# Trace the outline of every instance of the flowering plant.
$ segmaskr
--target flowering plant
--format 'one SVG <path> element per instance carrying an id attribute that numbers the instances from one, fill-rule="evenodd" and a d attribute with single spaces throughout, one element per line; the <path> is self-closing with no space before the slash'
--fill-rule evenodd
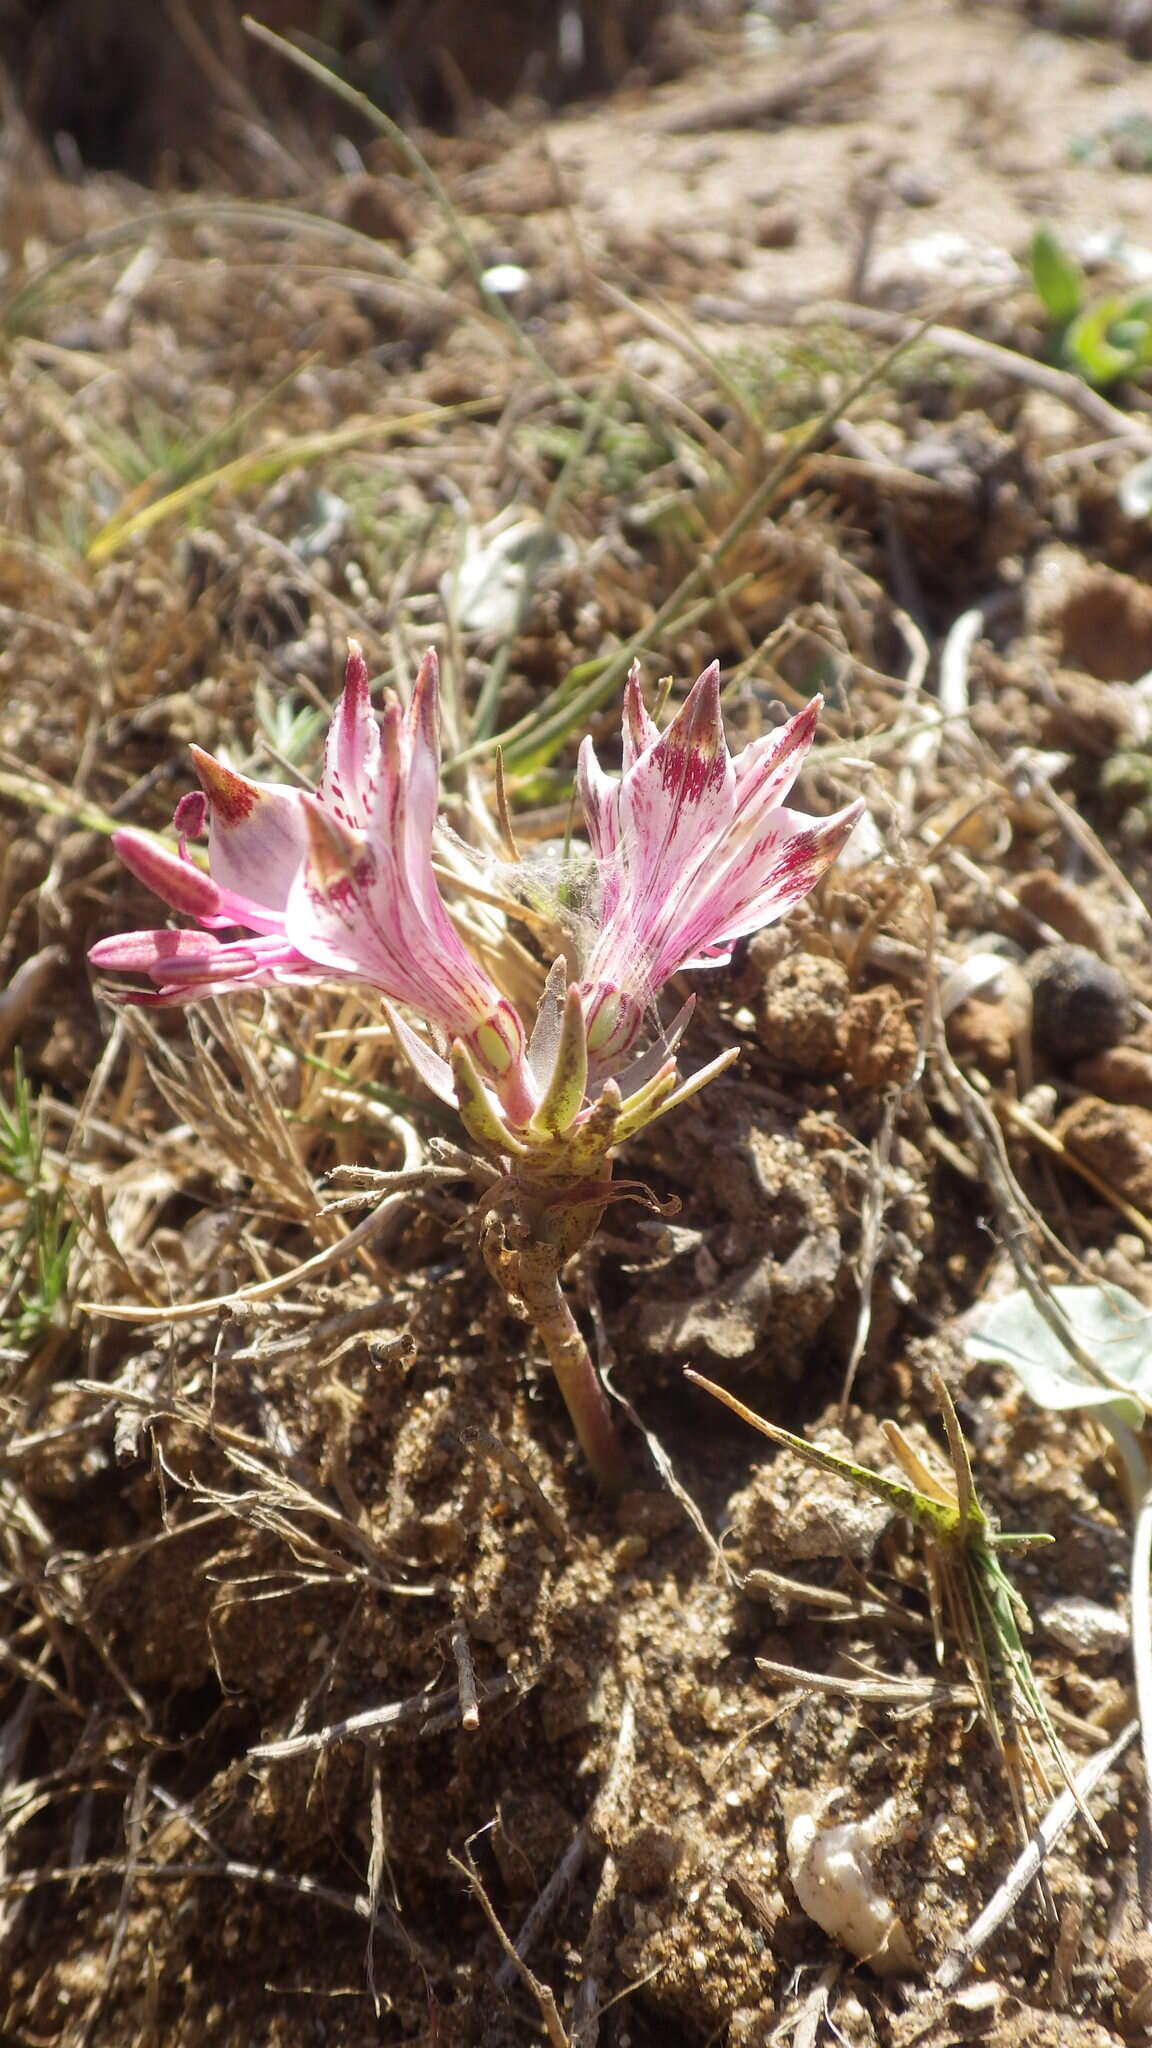
<path id="1" fill-rule="evenodd" d="M 199 929 L 150 929 L 102 940 L 89 954 L 97 968 L 143 972 L 155 986 L 121 999 L 162 1006 L 247 987 L 353 979 L 378 989 L 400 1048 L 429 1087 L 457 1106 L 466 1129 L 497 1175 L 481 1233 L 489 1267 L 539 1331 L 592 1468 L 609 1482 L 623 1469 L 601 1384 L 559 1283 L 564 1263 L 590 1239 L 612 1194 L 612 1153 L 624 1140 L 695 1092 L 736 1056 L 735 1049 L 683 1081 L 673 1054 L 693 1007 L 689 1001 L 669 1029 L 646 1029 L 661 988 L 676 971 L 725 963 L 736 940 L 782 917 L 815 885 L 852 831 L 860 803 L 817 821 L 782 806 L 812 741 L 820 700 L 733 758 L 724 737 L 717 663 L 703 672 L 663 733 L 645 709 L 636 665 L 626 682 L 622 774 L 607 775 L 585 739 L 577 770 L 594 871 L 590 940 L 553 964 L 531 1028 L 468 947 L 445 907 L 433 867 L 440 775 L 437 658 L 426 653 L 406 711 L 390 696 L 379 718 L 371 706 L 365 660 L 351 644 L 343 694 L 328 733 L 322 778 L 315 792 L 248 779 L 193 747 L 200 788 L 176 807 L 177 853 L 134 829 L 117 832 L 113 843 L 126 866 Z M 194 862 L 187 843 L 208 828 L 208 872 Z"/>

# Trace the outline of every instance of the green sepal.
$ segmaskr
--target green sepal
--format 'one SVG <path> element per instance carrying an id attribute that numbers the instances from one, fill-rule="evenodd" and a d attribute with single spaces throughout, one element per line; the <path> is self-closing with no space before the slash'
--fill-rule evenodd
<path id="1" fill-rule="evenodd" d="M 618 1140 L 621 1105 L 619 1089 L 615 1082 L 608 1081 L 582 1124 L 563 1141 L 568 1170 L 577 1178 L 591 1177 L 602 1171 L 613 1146 Z"/>
<path id="2" fill-rule="evenodd" d="M 535 1135 L 558 1137 L 570 1128 L 583 1105 L 588 1079 L 587 1031 L 582 1001 L 575 985 L 567 989 L 563 1006 L 561 1030 L 552 1072 L 546 1091 L 531 1121 L 530 1130 Z"/>
<path id="3" fill-rule="evenodd" d="M 461 1040 L 453 1040 L 450 1057 L 460 1117 L 468 1132 L 478 1143 L 519 1158 L 527 1157 L 529 1149 L 512 1132 L 493 1107 L 478 1070 L 467 1048 Z"/>
<path id="4" fill-rule="evenodd" d="M 740 1056 L 740 1048 L 734 1046 L 684 1081 L 679 1083 L 674 1061 L 669 1061 L 644 1087 L 628 1098 L 621 1115 L 617 1133 L 618 1143 L 634 1135 L 647 1124 L 688 1100 L 734 1062 Z"/>

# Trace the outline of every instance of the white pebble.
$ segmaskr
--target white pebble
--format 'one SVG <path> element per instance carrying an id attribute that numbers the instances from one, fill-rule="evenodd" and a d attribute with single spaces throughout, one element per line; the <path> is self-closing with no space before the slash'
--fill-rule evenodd
<path id="1" fill-rule="evenodd" d="M 795 1794 L 785 1802 L 787 1858 L 791 1880 L 802 1908 L 829 1936 L 880 1974 L 904 1973 L 917 1967 L 910 1940 L 893 1904 L 877 1887 L 871 1854 L 893 1834 L 897 1807 L 892 1799 L 859 1819 L 827 1825 L 824 1816 L 835 1795 L 814 1799 L 805 1794 Z"/>

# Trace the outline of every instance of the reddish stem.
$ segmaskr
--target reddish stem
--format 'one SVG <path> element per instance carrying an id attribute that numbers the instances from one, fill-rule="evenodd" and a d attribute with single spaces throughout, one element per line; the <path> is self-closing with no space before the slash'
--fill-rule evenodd
<path id="1" fill-rule="evenodd" d="M 609 1491 L 618 1491 L 627 1483 L 628 1471 L 626 1458 L 613 1423 L 606 1396 L 593 1360 L 561 1288 L 554 1263 L 543 1247 L 521 1250 L 516 1260 L 516 1291 L 545 1348 L 582 1450 L 598 1482 Z"/>

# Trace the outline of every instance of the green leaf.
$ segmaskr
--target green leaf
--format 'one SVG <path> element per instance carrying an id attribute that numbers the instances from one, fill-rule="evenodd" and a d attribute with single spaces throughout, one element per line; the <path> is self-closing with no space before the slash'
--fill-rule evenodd
<path id="1" fill-rule="evenodd" d="M 1063 349 L 1070 366 L 1093 385 L 1104 386 L 1129 373 L 1141 363 L 1141 350 L 1130 346 L 1118 346 L 1113 337 L 1125 324 L 1130 302 L 1125 298 L 1111 297 L 1096 302 L 1073 320 L 1064 337 Z"/>
<path id="2" fill-rule="evenodd" d="M 765 1420 L 729 1392 L 688 1367 L 684 1376 L 706 1390 L 741 1418 L 780 1447 L 792 1451 L 804 1461 L 829 1472 L 885 1503 L 944 1545 L 962 1545 L 971 1536 L 971 1522 L 967 1530 L 963 1529 L 958 1502 L 932 1497 L 917 1487 L 880 1473 Z M 985 1522 L 981 1511 L 977 1510 L 981 1526 Z"/>
<path id="3" fill-rule="evenodd" d="M 938 1373 L 932 1376 L 942 1407 L 952 1460 L 952 1475 L 938 1476 L 892 1422 L 883 1426 L 891 1450 L 913 1483 L 906 1486 L 765 1421 L 726 1390 L 689 1369 L 685 1375 L 774 1442 L 881 1499 L 918 1526 L 925 1538 L 938 1654 L 943 1654 L 942 1621 L 949 1616 L 985 1719 L 1002 1759 L 1022 1839 L 1027 1840 L 1034 1828 L 1029 1813 L 1029 1786 L 1021 1758 L 1028 1755 L 1036 1781 L 1049 1788 L 1030 1731 L 1038 1726 L 1061 1777 L 1071 1786 L 1072 1771 L 1045 1703 L 1035 1682 L 1019 1629 L 1028 1611 L 999 1563 L 997 1551 L 1049 1539 L 1035 1536 L 1005 1536 L 994 1527 L 975 1496 L 969 1459 L 951 1398 Z"/>
<path id="4" fill-rule="evenodd" d="M 1109 332 L 1109 340 L 1112 345 L 1127 352 L 1131 358 L 1133 369 L 1146 366 L 1150 353 L 1150 327 L 1146 317 L 1135 317 L 1129 307 L 1122 319 L 1116 320 Z"/>
<path id="5" fill-rule="evenodd" d="M 1051 1296 L 1067 1321 L 1074 1340 L 1113 1380 L 1132 1390 L 1130 1396 L 1089 1380 L 1026 1292 L 1013 1293 L 983 1313 L 977 1330 L 967 1337 L 965 1349 L 972 1360 L 1008 1365 L 1036 1405 L 1053 1410 L 1108 1409 L 1127 1427 L 1139 1430 L 1152 1406 L 1152 1314 L 1128 1291 L 1116 1285 L 1054 1286 Z"/>
<path id="6" fill-rule="evenodd" d="M 1047 225 L 1041 225 L 1035 230 L 1030 251 L 1030 266 L 1033 284 L 1051 319 L 1062 325 L 1073 319 L 1080 311 L 1083 300 L 1083 272 Z"/>

